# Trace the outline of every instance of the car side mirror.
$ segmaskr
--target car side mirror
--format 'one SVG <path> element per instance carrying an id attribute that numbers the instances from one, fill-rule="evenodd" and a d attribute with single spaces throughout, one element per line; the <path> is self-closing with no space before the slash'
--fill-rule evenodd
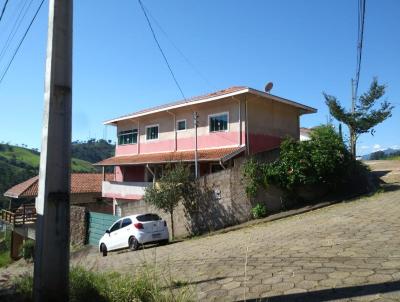
<path id="1" fill-rule="evenodd" d="M 106 230 L 105 234 L 106 233 L 110 235 L 110 230 Z"/>

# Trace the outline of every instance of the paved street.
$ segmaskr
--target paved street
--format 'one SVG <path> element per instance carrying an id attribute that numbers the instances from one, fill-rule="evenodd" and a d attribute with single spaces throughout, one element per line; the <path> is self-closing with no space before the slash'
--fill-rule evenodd
<path id="1" fill-rule="evenodd" d="M 145 259 L 153 264 L 156 258 L 157 265 L 173 275 L 175 279 L 187 280 L 195 286 L 199 299 L 206 301 L 236 301 L 244 299 L 274 297 L 268 301 L 295 300 L 303 301 L 308 300 L 325 301 L 331 299 L 370 301 L 400 301 L 400 190 L 376 195 L 372 197 L 332 206 L 304 214 L 228 233 L 177 243 L 162 247 L 149 248 L 144 251 L 112 253 L 107 258 L 91 253 L 79 261 L 72 261 L 97 270 L 110 270 L 129 272 Z M 246 278 L 245 273 L 246 253 L 247 255 Z"/>

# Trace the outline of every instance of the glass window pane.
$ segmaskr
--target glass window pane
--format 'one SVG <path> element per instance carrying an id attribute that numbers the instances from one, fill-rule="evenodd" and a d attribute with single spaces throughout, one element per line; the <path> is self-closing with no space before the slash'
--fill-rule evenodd
<path id="1" fill-rule="evenodd" d="M 146 131 L 146 138 L 147 140 L 158 139 L 158 126 L 154 126 L 152 127 L 148 127 Z"/>
<path id="2" fill-rule="evenodd" d="M 178 125 L 177 129 L 178 128 L 177 130 L 185 130 L 186 128 L 186 120 L 181 120 L 183 121 L 178 121 Z"/>
<path id="3" fill-rule="evenodd" d="M 210 132 L 222 131 L 226 131 L 228 128 L 228 116 L 227 114 L 224 114 L 216 116 L 211 116 L 209 122 Z"/>

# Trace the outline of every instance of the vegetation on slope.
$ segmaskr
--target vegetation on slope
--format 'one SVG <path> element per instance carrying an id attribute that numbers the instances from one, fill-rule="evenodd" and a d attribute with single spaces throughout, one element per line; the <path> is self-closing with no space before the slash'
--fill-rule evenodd
<path id="1" fill-rule="evenodd" d="M 25 148 L 26 147 L 13 146 L 6 144 L 0 144 L 0 207 L 6 199 L 3 197 L 3 193 L 12 186 L 24 181 L 38 174 L 40 158 L 40 155 L 38 151 Z M 88 162 L 80 159 L 72 158 L 72 171 L 75 172 L 87 173 L 96 172 L 96 169 Z"/>
<path id="2" fill-rule="evenodd" d="M 111 144 L 111 141 L 107 141 L 102 139 L 98 140 L 94 139 L 90 139 L 87 141 L 76 141 L 72 142 L 72 156 L 91 163 L 95 163 L 107 158 L 114 156 L 115 145 Z"/>

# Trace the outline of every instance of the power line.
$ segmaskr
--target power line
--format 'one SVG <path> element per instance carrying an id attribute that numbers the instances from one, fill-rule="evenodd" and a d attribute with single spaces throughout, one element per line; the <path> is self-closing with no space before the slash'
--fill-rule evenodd
<path id="1" fill-rule="evenodd" d="M 32 4 L 33 0 L 30 0 L 29 4 L 26 8 L 27 1 L 23 2 L 23 5 L 21 10 L 18 15 L 8 36 L 6 42 L 0 52 L 0 63 L 6 53 L 12 42 L 22 23 L 22 22 L 30 8 L 31 4 Z M 24 13 L 23 15 L 21 14 Z"/>
<path id="2" fill-rule="evenodd" d="M 38 14 L 44 2 L 44 0 L 42 0 L 31 21 L 23 36 L 18 45 L 12 57 L 3 74 L 0 79 L 0 84 L 1 84 L 11 65 L 14 59 L 20 48 L 28 33 Z"/>
<path id="3" fill-rule="evenodd" d="M 157 20 L 151 13 L 147 7 L 143 5 L 146 11 L 155 24 L 164 35 L 171 44 L 182 57 L 186 62 L 204 81 L 208 86 L 213 86 L 211 87 L 215 88 L 215 85 L 211 84 L 210 82 L 204 75 L 188 58 L 178 47 L 169 36 L 166 31 L 165 31 Z"/>
<path id="4" fill-rule="evenodd" d="M 157 38 L 149 18 L 143 5 L 141 0 L 138 0 L 138 1 L 146 19 L 153 36 L 154 39 L 158 47 L 159 51 L 160 51 L 169 70 L 173 79 L 179 90 L 184 100 L 186 98 L 181 87 L 178 82 L 170 65 L 165 54 L 164 53 Z"/>
<path id="5" fill-rule="evenodd" d="M 2 19 L 6 9 L 8 2 L 8 0 L 5 0 L 5 2 L 2 9 L 0 16 L 0 23 Z"/>
<path id="6" fill-rule="evenodd" d="M 356 71 L 355 80 L 354 97 L 357 98 L 358 88 L 360 75 L 362 56 L 363 40 L 364 32 L 365 18 L 366 0 L 359 0 L 358 3 L 358 30 L 357 51 L 357 60 Z"/>

